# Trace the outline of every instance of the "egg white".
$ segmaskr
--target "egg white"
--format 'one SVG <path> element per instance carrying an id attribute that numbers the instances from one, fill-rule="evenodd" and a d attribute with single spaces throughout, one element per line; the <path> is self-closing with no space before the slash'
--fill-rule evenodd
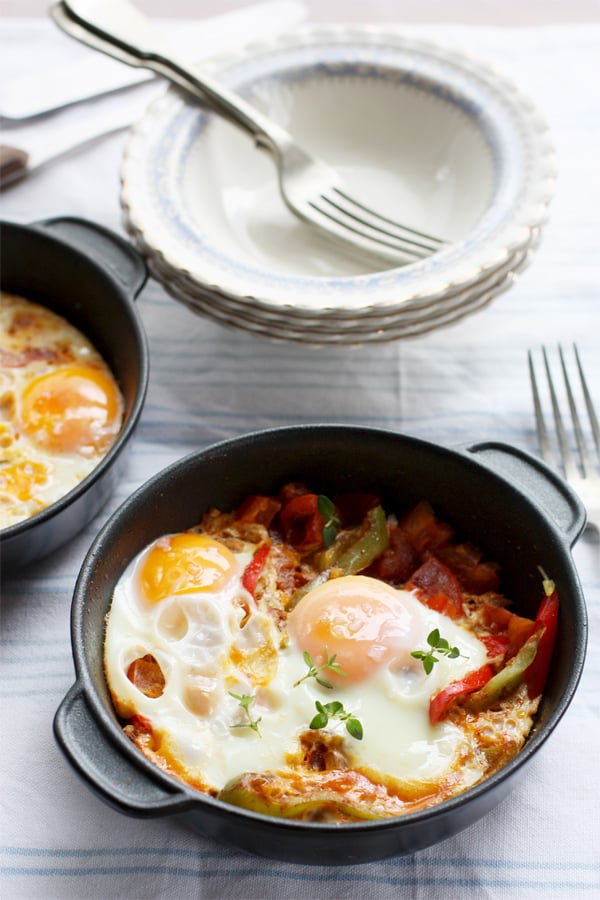
<path id="1" fill-rule="evenodd" d="M 0 467 L 0 530 L 26 520 L 59 500 L 84 480 L 97 466 L 104 454 L 85 459 L 74 453 L 52 453 L 48 451 L 41 451 L 24 433 L 12 442 L 11 453 L 6 464 L 15 462 L 24 463 L 28 470 L 39 464 L 45 467 L 47 474 L 45 482 L 33 484 L 30 498 L 24 499 L 16 498 L 13 493 L 2 486 L 2 471 Z"/>
<path id="2" fill-rule="evenodd" d="M 244 772 L 285 771 L 290 754 L 297 753 L 299 736 L 306 732 L 316 712 L 315 701 L 339 700 L 363 724 L 364 740 L 358 741 L 345 732 L 345 723 L 331 719 L 327 730 L 344 735 L 344 751 L 354 766 L 397 780 L 429 780 L 441 778 L 465 752 L 465 737 L 460 729 L 446 721 L 432 726 L 429 720 L 429 700 L 439 689 L 486 663 L 486 648 L 475 636 L 445 616 L 424 606 L 412 592 L 401 592 L 413 615 L 418 617 L 423 640 L 416 649 L 427 649 L 426 636 L 435 627 L 462 655 L 454 659 L 442 657 L 427 676 L 420 661 L 405 655 L 401 664 L 379 667 L 370 678 L 355 684 L 339 682 L 331 691 L 310 678 L 294 686 L 308 671 L 300 649 L 292 639 L 282 648 L 281 635 L 270 615 L 258 610 L 239 580 L 252 554 L 236 554 L 237 570 L 222 591 L 186 593 L 151 605 L 141 594 L 137 574 L 145 554 L 130 564 L 116 587 L 106 629 L 105 671 L 118 712 L 125 716 L 137 712 L 151 721 L 154 733 L 162 738 L 161 748 L 195 778 L 217 789 Z M 163 694 L 157 698 L 145 697 L 126 676 L 131 661 L 150 652 L 157 659 L 167 680 Z M 272 671 L 260 684 L 253 680 L 251 668 L 234 660 L 254 652 L 272 662 Z M 248 715 L 233 694 L 254 697 L 247 711 L 256 727 L 252 729 Z M 238 600 L 246 601 L 252 613 L 248 619 Z M 464 779 L 475 780 L 480 773 L 476 770 Z"/>

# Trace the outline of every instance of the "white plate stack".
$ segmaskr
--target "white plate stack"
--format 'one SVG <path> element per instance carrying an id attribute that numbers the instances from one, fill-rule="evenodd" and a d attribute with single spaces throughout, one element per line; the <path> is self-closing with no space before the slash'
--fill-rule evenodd
<path id="1" fill-rule="evenodd" d="M 154 102 L 130 134 L 123 161 L 121 201 L 127 230 L 146 257 L 153 275 L 171 294 L 200 315 L 271 338 L 317 344 L 358 344 L 418 336 L 479 310 L 508 288 L 530 259 L 547 216 L 555 179 L 555 153 L 548 127 L 533 104 L 513 84 L 490 67 L 457 52 L 381 29 L 326 27 L 274 38 L 218 62 L 211 73 L 289 130 L 304 148 L 335 166 L 354 193 L 385 215 L 448 241 L 444 249 L 424 259 L 386 269 L 334 244 L 288 212 L 279 194 L 275 164 L 245 134 L 172 88 Z"/>

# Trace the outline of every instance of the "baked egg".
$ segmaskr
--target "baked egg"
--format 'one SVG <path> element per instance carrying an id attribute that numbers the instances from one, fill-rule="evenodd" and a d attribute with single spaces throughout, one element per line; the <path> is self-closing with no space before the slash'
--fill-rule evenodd
<path id="1" fill-rule="evenodd" d="M 124 405 L 120 391 L 108 366 L 88 339 L 65 319 L 45 307 L 21 297 L 3 292 L 0 296 L 0 528 L 4 528 L 29 518 L 64 496 L 94 469 L 116 440 L 122 425 Z"/>

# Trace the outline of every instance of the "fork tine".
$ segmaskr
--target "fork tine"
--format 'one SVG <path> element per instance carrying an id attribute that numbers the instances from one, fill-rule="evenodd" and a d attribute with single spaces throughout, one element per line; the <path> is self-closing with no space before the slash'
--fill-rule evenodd
<path id="1" fill-rule="evenodd" d="M 581 471 L 573 453 L 564 421 L 551 371 L 547 349 L 543 346 L 541 350 L 553 414 L 557 442 L 560 454 L 560 463 L 568 480 L 575 480 L 592 476 L 600 462 L 600 429 L 597 416 L 584 374 L 577 347 L 573 344 L 573 349 L 581 384 L 582 392 L 589 417 L 595 446 L 598 454 L 598 463 L 591 458 L 588 441 L 584 433 L 567 364 L 562 346 L 558 344 L 558 351 L 573 430 Z M 543 458 L 552 465 L 557 466 L 557 460 L 549 435 L 544 416 L 532 353 L 528 350 L 528 358 L 536 424 L 540 449 Z"/>
<path id="2" fill-rule="evenodd" d="M 528 358 L 530 378 L 533 398 L 536 427 L 541 454 L 544 460 L 551 465 L 556 466 L 556 459 L 551 446 L 543 413 L 533 361 L 532 353 L 528 350 Z"/>
<path id="3" fill-rule="evenodd" d="M 334 198 L 324 193 L 321 198 L 331 206 L 355 221 L 378 233 L 432 253 L 444 246 L 448 242 L 408 226 L 403 225 L 369 208 L 337 186 L 333 188 Z"/>
<path id="4" fill-rule="evenodd" d="M 550 369 L 546 348 L 542 347 L 542 352 L 551 400 L 558 441 L 564 469 L 567 479 L 571 479 L 579 477 L 579 473 L 572 453 L 561 413 L 555 388 Z M 570 393 L 570 385 L 567 377 L 566 368 L 562 368 L 568 393 Z M 570 409 L 573 415 L 574 402 Z M 572 393 L 570 394 L 569 401 L 571 406 Z"/>
<path id="5" fill-rule="evenodd" d="M 560 410 L 557 394 L 550 370 L 549 356 L 545 347 L 541 348 L 553 413 L 556 438 L 559 450 L 560 464 L 556 465 L 555 456 L 544 418 L 541 401 L 534 369 L 534 359 L 532 351 L 528 351 L 529 366 L 536 423 L 541 454 L 546 462 L 562 470 L 565 477 L 585 505 L 587 516 L 586 526 L 600 533 L 600 430 L 597 416 L 584 374 L 577 346 L 573 344 L 574 361 L 569 363 L 566 353 L 559 343 L 558 354 L 571 418 L 573 452 L 570 447 Z M 579 398 L 584 397 L 596 452 L 595 459 L 587 425 L 580 416 L 578 410 Z M 575 367 L 578 372 L 581 390 L 577 389 Z"/>
<path id="6" fill-rule="evenodd" d="M 395 259 L 398 254 L 402 254 L 407 258 L 424 258 L 436 251 L 439 247 L 424 247 L 417 245 L 414 240 L 394 235 L 379 228 L 375 228 L 357 217 L 348 214 L 337 204 L 332 202 L 322 194 L 317 200 L 310 200 L 306 203 L 318 217 L 310 216 L 311 221 L 315 224 L 319 224 L 319 218 L 322 227 L 345 240 L 349 238 L 348 231 L 360 237 L 363 242 L 379 255 L 386 248 L 393 253 L 390 258 Z"/>
<path id="7" fill-rule="evenodd" d="M 559 353 L 567 395 L 577 447 L 579 452 L 583 472 L 584 476 L 590 471 L 593 465 L 586 441 L 583 432 L 573 392 L 567 370 L 562 347 L 559 344 Z"/>
<path id="8" fill-rule="evenodd" d="M 591 426 L 594 442 L 599 459 L 600 457 L 600 427 L 593 403 L 584 374 L 577 346 L 574 343 L 573 347 L 585 402 Z"/>

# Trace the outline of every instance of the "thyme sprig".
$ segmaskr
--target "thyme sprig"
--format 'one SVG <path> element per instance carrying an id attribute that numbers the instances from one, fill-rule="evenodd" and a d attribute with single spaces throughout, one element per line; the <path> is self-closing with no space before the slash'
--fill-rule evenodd
<path id="1" fill-rule="evenodd" d="M 357 740 L 362 740 L 363 736 L 363 727 L 360 721 L 350 712 L 346 711 L 340 701 L 333 701 L 325 704 L 315 701 L 317 713 L 310 722 L 310 729 L 315 730 L 326 728 L 330 719 L 336 719 L 345 723 L 346 729 L 351 736 Z"/>
<path id="2" fill-rule="evenodd" d="M 262 736 L 258 726 L 263 717 L 253 718 L 249 708 L 251 704 L 256 698 L 254 696 L 242 694 L 243 695 L 238 695 L 231 691 L 229 691 L 230 696 L 239 701 L 239 704 L 244 711 L 249 721 L 234 724 L 229 727 L 234 728 L 243 728 L 248 727 L 254 730 L 260 738 Z"/>
<path id="3" fill-rule="evenodd" d="M 321 675 L 322 671 L 328 669 L 339 675 L 346 676 L 346 673 L 336 661 L 336 653 L 329 657 L 327 647 L 324 647 L 324 653 L 325 661 L 322 665 L 317 666 L 311 656 L 306 650 L 303 654 L 304 661 L 308 667 L 308 671 L 292 685 L 296 687 L 309 678 L 314 678 L 317 683 L 328 689 L 333 689 L 333 684 Z"/>
<path id="4" fill-rule="evenodd" d="M 458 658 L 461 654 L 458 647 L 450 647 L 449 643 L 445 638 L 441 637 L 439 629 L 436 628 L 430 632 L 427 638 L 427 642 L 429 646 L 430 650 L 417 650 L 412 652 L 411 656 L 422 661 L 425 673 L 429 675 L 433 669 L 435 664 L 441 660 L 435 654 L 444 655 L 451 659 Z"/>

